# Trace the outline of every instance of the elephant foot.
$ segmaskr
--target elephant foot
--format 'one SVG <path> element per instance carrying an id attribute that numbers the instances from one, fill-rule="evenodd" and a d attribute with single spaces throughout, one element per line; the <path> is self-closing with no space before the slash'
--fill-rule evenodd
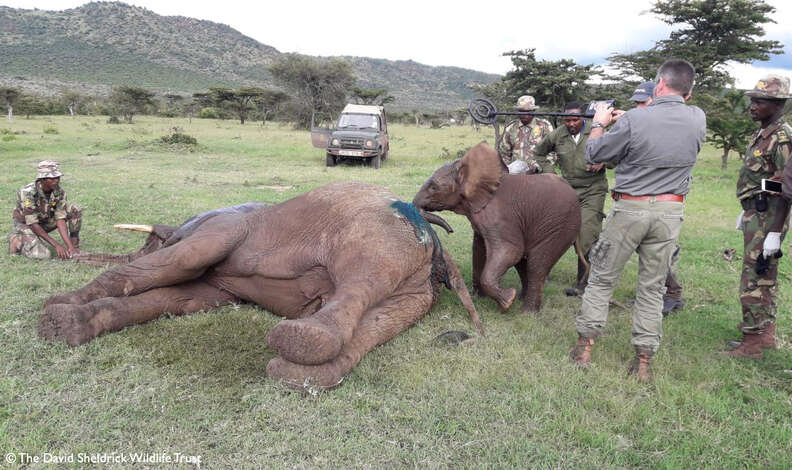
<path id="1" fill-rule="evenodd" d="M 505 295 L 503 300 L 498 300 L 498 303 L 502 311 L 507 312 L 514 302 L 517 296 L 517 292 L 514 288 L 510 288 L 503 291 Z"/>
<path id="2" fill-rule="evenodd" d="M 343 346 L 341 334 L 332 330 L 325 325 L 309 319 L 297 319 L 295 320 L 283 320 L 270 331 L 267 339 L 270 346 L 278 351 L 279 355 L 288 361 L 300 364 L 315 365 L 324 363 L 338 356 Z"/>
<path id="3" fill-rule="evenodd" d="M 280 380 L 286 385 L 292 388 L 303 390 L 310 392 L 328 390 L 335 388 L 344 380 L 344 374 L 340 373 L 337 367 L 330 363 L 315 365 L 306 365 L 293 363 L 282 358 L 276 357 L 269 361 L 266 368 L 267 375 L 272 378 Z"/>
<path id="4" fill-rule="evenodd" d="M 81 305 L 89 303 L 93 300 L 107 296 L 105 292 L 99 292 L 98 290 L 85 287 L 85 288 L 74 291 L 57 294 L 51 296 L 45 300 L 44 307 L 57 304 L 64 304 Z"/>
<path id="5" fill-rule="evenodd" d="M 538 315 L 539 311 L 540 311 L 540 307 L 532 303 L 525 302 L 522 307 L 521 309 L 521 313 L 523 314 L 534 315 Z"/>
<path id="6" fill-rule="evenodd" d="M 39 319 L 38 332 L 41 338 L 53 341 L 63 340 L 70 346 L 74 347 L 88 342 L 96 336 L 94 329 L 89 322 L 93 315 L 90 308 L 84 305 L 54 304 L 47 306 Z"/>

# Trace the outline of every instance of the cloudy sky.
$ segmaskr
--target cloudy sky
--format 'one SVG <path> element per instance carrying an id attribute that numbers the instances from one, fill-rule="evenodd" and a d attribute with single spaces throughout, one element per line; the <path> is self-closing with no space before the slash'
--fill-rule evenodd
<path id="1" fill-rule="evenodd" d="M 510 69 L 510 61 L 500 55 L 509 50 L 536 48 L 537 58 L 552 60 L 570 58 L 581 64 L 604 64 L 607 56 L 614 52 L 631 52 L 651 47 L 655 40 L 666 38 L 671 29 L 645 11 L 652 5 L 652 0 L 566 1 L 523 1 L 475 2 L 475 8 L 456 1 L 404 0 L 396 2 L 350 0 L 346 1 L 281 0 L 261 1 L 228 0 L 203 2 L 192 0 L 126 0 L 125 3 L 141 6 L 161 15 L 182 15 L 226 24 L 246 35 L 283 52 L 295 52 L 317 56 L 345 55 L 402 60 L 410 59 L 427 65 L 448 65 L 501 74 Z M 733 73 L 740 87 L 749 88 L 764 74 L 771 72 L 792 75 L 792 2 L 786 0 L 768 0 L 777 10 L 772 17 L 777 22 L 766 26 L 766 38 L 780 40 L 785 46 L 785 53 L 765 62 L 734 66 Z M 85 4 L 86 0 L 0 0 L 0 5 L 27 9 L 62 10 Z"/>

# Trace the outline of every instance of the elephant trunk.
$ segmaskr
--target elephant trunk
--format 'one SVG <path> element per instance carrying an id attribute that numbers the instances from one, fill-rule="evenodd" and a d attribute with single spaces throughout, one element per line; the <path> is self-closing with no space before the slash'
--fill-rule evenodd
<path id="1" fill-rule="evenodd" d="M 446 230 L 447 233 L 453 233 L 454 231 L 450 225 L 440 216 L 426 211 L 418 206 L 419 211 L 420 215 L 428 222 L 439 226 Z"/>
<path id="2" fill-rule="evenodd" d="M 470 319 L 475 326 L 480 336 L 486 337 L 483 325 L 477 312 L 463 278 L 461 274 L 448 251 L 443 248 L 443 254 L 447 267 L 450 284 L 457 294 L 468 312 Z"/>

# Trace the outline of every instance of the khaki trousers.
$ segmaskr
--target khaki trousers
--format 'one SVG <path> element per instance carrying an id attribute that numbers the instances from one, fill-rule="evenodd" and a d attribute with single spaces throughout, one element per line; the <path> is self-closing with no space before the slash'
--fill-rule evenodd
<path id="1" fill-rule="evenodd" d="M 581 309 L 576 318 L 576 329 L 583 336 L 592 338 L 600 335 L 607 321 L 609 303 L 624 267 L 632 254 L 637 251 L 639 258 L 638 284 L 633 314 L 632 345 L 650 348 L 654 353 L 658 350 L 662 333 L 662 308 L 666 277 L 669 271 L 683 220 L 683 206 L 682 202 L 617 200 L 613 206 L 598 241 L 592 248 L 590 254 L 591 272 L 588 285 L 583 296 Z"/>

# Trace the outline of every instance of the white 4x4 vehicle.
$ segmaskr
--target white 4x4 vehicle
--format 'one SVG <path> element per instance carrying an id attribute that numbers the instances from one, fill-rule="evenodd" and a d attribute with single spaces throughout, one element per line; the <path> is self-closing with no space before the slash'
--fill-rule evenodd
<path id="1" fill-rule="evenodd" d="M 388 157 L 389 143 L 385 114 L 383 106 L 347 104 L 338 119 L 335 129 L 329 129 L 315 126 L 314 117 L 312 121 L 312 143 L 314 147 L 326 149 L 326 164 L 329 168 L 344 159 L 356 159 L 368 161 L 371 166 L 376 169 L 380 168 L 382 160 Z"/>

